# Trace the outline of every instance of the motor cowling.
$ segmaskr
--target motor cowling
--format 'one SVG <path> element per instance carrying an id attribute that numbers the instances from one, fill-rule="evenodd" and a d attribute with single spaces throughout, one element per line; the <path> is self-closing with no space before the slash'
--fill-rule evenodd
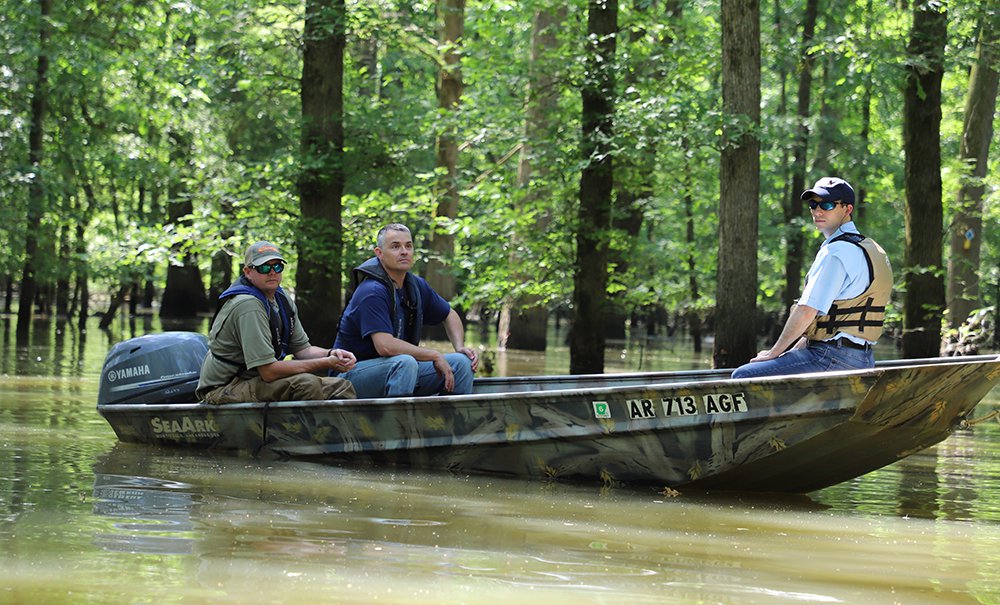
<path id="1" fill-rule="evenodd" d="M 101 375 L 98 399 L 98 404 L 133 403 L 192 403 L 197 401 L 195 395 L 202 363 L 209 350 L 207 338 L 202 334 L 191 332 L 166 332 L 133 338 L 114 345 L 106 356 Z"/>

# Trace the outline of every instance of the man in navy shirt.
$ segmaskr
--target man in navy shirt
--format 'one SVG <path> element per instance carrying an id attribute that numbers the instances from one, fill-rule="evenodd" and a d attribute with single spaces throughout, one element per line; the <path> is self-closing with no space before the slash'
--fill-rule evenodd
<path id="1" fill-rule="evenodd" d="M 335 348 L 353 352 L 358 361 L 354 368 L 338 375 L 351 381 L 359 398 L 422 396 L 442 393 L 463 394 L 471 392 L 474 372 L 479 364 L 476 352 L 464 344 L 464 328 L 460 317 L 441 296 L 437 294 L 423 278 L 410 274 L 414 255 L 412 237 L 408 227 L 394 222 L 385 226 L 378 233 L 374 251 L 376 256 L 354 269 L 355 282 L 359 282 L 348 303 L 340 322 Z M 456 353 L 445 354 L 419 345 L 423 325 L 442 325 Z"/>

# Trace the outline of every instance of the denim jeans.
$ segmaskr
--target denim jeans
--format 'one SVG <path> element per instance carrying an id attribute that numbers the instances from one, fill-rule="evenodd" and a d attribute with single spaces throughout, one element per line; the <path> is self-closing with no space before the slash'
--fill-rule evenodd
<path id="1" fill-rule="evenodd" d="M 438 374 L 431 361 L 418 361 L 410 355 L 398 355 L 396 356 L 375 358 L 358 362 L 352 370 L 338 374 L 339 377 L 348 379 L 354 386 L 358 398 L 402 397 L 435 395 L 441 393 L 444 388 L 444 378 Z M 472 391 L 473 375 L 470 358 L 461 353 L 452 353 L 444 355 L 452 369 L 455 379 L 454 390 L 447 394 L 466 394 Z"/>
<path id="2" fill-rule="evenodd" d="M 872 368 L 875 364 L 871 346 L 864 350 L 843 345 L 839 339 L 835 341 L 812 341 L 804 348 L 790 350 L 776 358 L 767 361 L 747 363 L 733 371 L 732 378 L 750 378 L 824 371 L 837 371 Z"/>

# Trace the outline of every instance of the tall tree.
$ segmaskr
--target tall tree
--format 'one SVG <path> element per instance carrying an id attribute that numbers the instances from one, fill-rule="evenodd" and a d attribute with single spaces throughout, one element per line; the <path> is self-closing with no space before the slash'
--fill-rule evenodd
<path id="1" fill-rule="evenodd" d="M 207 310 L 208 304 L 199 266 L 192 252 L 180 245 L 175 248 L 181 262 L 170 264 L 167 271 L 167 277 L 161 301 L 160 317 L 179 318 L 195 317 L 197 313 Z M 170 181 L 168 188 L 168 224 L 184 226 L 190 225 L 193 206 L 186 182 L 193 169 L 191 158 L 192 151 L 192 136 L 181 127 L 170 133 L 171 163 L 177 172 Z M 139 295 L 131 286 L 135 276 L 129 275 L 124 278 L 130 280 L 118 290 L 120 296 L 127 295 L 130 291 L 134 297 Z M 114 315 L 114 309 L 109 309 L 105 315 L 110 316 Z"/>
<path id="2" fill-rule="evenodd" d="M 341 309 L 341 273 L 343 238 L 341 222 L 344 178 L 343 75 L 346 32 L 346 9 L 344 0 L 307 0 L 305 10 L 304 46 L 301 82 L 302 125 L 301 130 L 301 171 L 299 185 L 301 219 L 298 244 L 297 303 L 302 321 L 313 334 L 314 342 L 332 344 L 336 334 L 337 324 Z"/>
<path id="3" fill-rule="evenodd" d="M 208 309 L 208 304 L 199 266 L 192 251 L 183 244 L 175 246 L 175 252 L 179 258 L 179 262 L 170 262 L 167 271 L 167 277 L 161 301 L 160 317 L 179 318 L 189 318 Z M 167 207 L 168 225 L 189 226 L 193 212 L 193 200 L 188 188 L 188 180 L 192 176 L 194 164 L 192 160 L 194 135 L 181 120 L 169 132 L 170 161 L 173 171 L 169 182 Z M 139 294 L 131 290 L 135 275 L 127 275 L 104 319 L 113 316 L 121 297 L 132 291 L 133 297 Z M 197 44 L 197 34 L 191 33 L 184 40 L 184 55 L 189 59 L 194 56 Z M 193 76 L 189 73 L 181 77 L 184 88 L 197 87 Z M 185 100 L 179 104 L 182 111 L 188 106 Z"/>
<path id="4" fill-rule="evenodd" d="M 446 223 L 458 216 L 459 195 L 458 186 L 458 164 L 459 146 L 456 127 L 458 110 L 463 89 L 461 66 L 461 45 L 464 32 L 465 10 L 465 0 L 437 0 L 437 10 L 439 51 L 441 55 L 437 77 L 436 90 L 440 119 L 435 142 L 435 166 L 439 173 L 435 191 L 437 206 L 435 214 L 438 220 Z M 456 292 L 454 271 L 450 266 L 454 253 L 454 238 L 449 225 L 438 222 L 431 231 L 429 244 L 431 256 L 427 269 L 427 280 L 437 292 L 447 299 L 452 298 Z M 438 332 L 443 334 L 443 327 Z"/>
<path id="5" fill-rule="evenodd" d="M 20 341 L 29 334 L 37 283 L 36 269 L 40 261 L 38 257 L 38 235 L 47 204 L 43 172 L 43 153 L 44 125 L 48 103 L 48 79 L 50 27 L 49 21 L 52 11 L 52 0 L 39 0 L 38 49 L 35 84 L 31 99 L 31 113 L 28 164 L 33 173 L 29 186 L 25 238 L 25 259 L 22 274 L 18 314 L 17 333 Z"/>
<path id="6" fill-rule="evenodd" d="M 975 62 L 970 73 L 959 156 L 964 168 L 957 194 L 955 215 L 950 230 L 950 247 L 947 295 L 949 328 L 958 329 L 973 310 L 980 305 L 979 266 L 983 238 L 982 227 L 983 200 L 990 145 L 993 137 L 993 125 L 998 89 L 997 61 L 1000 57 L 997 47 L 1000 28 L 1000 11 L 981 7 L 980 30 Z"/>
<path id="7" fill-rule="evenodd" d="M 576 241 L 576 261 L 573 298 L 573 321 L 570 348 L 570 373 L 603 373 L 605 338 L 603 327 L 604 309 L 607 298 L 608 267 L 613 187 L 613 125 L 615 101 L 615 65 L 618 0 L 589 0 L 584 82 L 582 86 L 582 126 L 581 149 L 584 166 L 581 173 Z"/>
<path id="8" fill-rule="evenodd" d="M 904 276 L 905 285 L 902 345 L 903 356 L 909 358 L 935 356 L 940 352 L 941 315 L 944 310 L 945 294 L 942 267 L 942 242 L 943 220 L 940 136 L 941 110 L 941 86 L 944 70 L 944 52 L 947 39 L 947 14 L 944 7 L 932 2 L 918 2 L 914 7 L 907 54 L 903 125 L 905 160 L 904 177 L 906 196 L 905 231 L 906 244 Z"/>
<path id="9" fill-rule="evenodd" d="M 722 84 L 724 124 L 720 171 L 719 240 L 716 323 L 716 338 L 713 353 L 713 365 L 718 368 L 735 367 L 749 360 L 756 352 L 756 325 L 755 314 L 758 279 L 757 260 L 758 213 L 760 184 L 760 142 L 758 132 L 760 121 L 760 9 L 758 0 L 722 0 Z"/>
<path id="10" fill-rule="evenodd" d="M 652 209 L 656 187 L 656 173 L 661 121 L 636 109 L 654 101 L 664 87 L 658 82 L 670 75 L 663 58 L 670 55 L 674 32 L 682 29 L 682 5 L 672 0 L 664 3 L 663 16 L 653 11 L 659 8 L 657 0 L 633 0 L 631 8 L 631 22 L 623 41 L 628 45 L 621 57 L 629 57 L 623 66 L 619 115 L 630 110 L 647 119 L 629 120 L 621 119 L 620 127 L 616 126 L 616 136 L 621 147 L 632 151 L 618 155 L 615 170 L 615 189 L 612 219 L 615 245 L 610 250 L 610 262 L 614 269 L 612 278 L 620 284 L 611 288 L 603 325 L 607 338 L 624 339 L 632 305 L 628 299 L 629 291 L 634 289 L 630 274 L 642 272 L 634 268 L 638 249 L 645 245 L 641 232 L 647 213 Z M 647 24 L 665 23 L 663 36 L 650 32 Z"/>
<path id="11" fill-rule="evenodd" d="M 521 252 L 534 233 L 546 233 L 551 221 L 549 179 L 550 166 L 543 160 L 539 162 L 536 155 L 558 126 L 557 113 L 559 90 L 552 59 L 558 44 L 556 32 L 565 22 L 567 11 L 565 5 L 543 8 L 535 12 L 532 29 L 527 98 L 525 108 L 524 137 L 521 145 L 517 174 L 517 185 L 526 192 L 520 203 L 525 207 L 534 208 L 541 206 L 533 215 L 537 217 L 524 232 L 516 232 L 512 238 L 510 263 L 515 272 L 515 283 L 521 283 L 517 272 L 525 263 Z M 548 310 L 536 295 L 518 293 L 503 300 L 498 325 L 497 346 L 502 350 L 509 348 L 544 351 L 546 349 Z"/>
<path id="12" fill-rule="evenodd" d="M 818 11 L 818 0 L 807 0 L 802 25 L 798 60 L 797 121 L 795 136 L 792 149 L 793 161 L 790 186 L 783 204 L 784 217 L 787 234 L 787 250 L 785 266 L 785 286 L 782 297 L 783 309 L 786 314 L 800 293 L 803 262 L 803 253 L 805 241 L 801 218 L 805 209 L 799 195 L 805 188 L 805 179 L 809 133 L 809 125 L 812 83 L 813 51 L 812 47 Z"/>

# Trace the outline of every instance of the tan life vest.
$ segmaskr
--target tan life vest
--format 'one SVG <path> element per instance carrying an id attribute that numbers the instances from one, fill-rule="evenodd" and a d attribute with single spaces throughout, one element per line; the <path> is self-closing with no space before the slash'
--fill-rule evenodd
<path id="1" fill-rule="evenodd" d="M 828 339 L 841 332 L 872 342 L 877 341 L 883 332 L 885 309 L 892 292 L 893 280 L 890 262 L 884 250 L 872 239 L 853 233 L 845 233 L 831 241 L 846 241 L 860 247 L 867 261 L 870 286 L 861 294 L 851 299 L 833 301 L 827 314 L 817 316 L 806 330 L 805 335 L 810 340 L 821 340 Z"/>

